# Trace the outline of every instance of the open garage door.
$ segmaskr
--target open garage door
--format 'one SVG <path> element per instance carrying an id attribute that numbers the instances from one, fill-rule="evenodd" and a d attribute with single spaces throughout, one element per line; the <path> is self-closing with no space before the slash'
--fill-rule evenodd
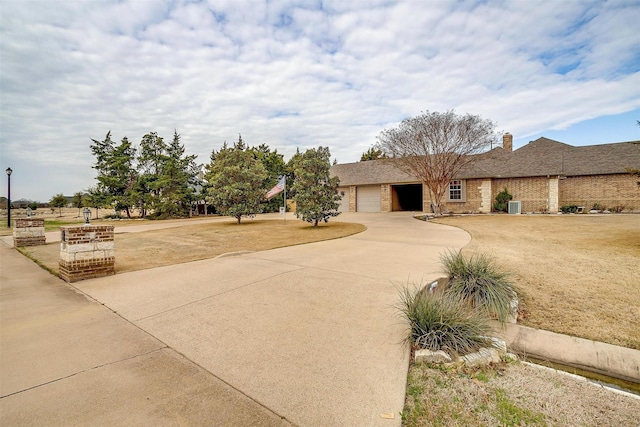
<path id="1" fill-rule="evenodd" d="M 377 186 L 358 186 L 356 190 L 356 199 L 357 203 L 356 208 L 357 212 L 381 212 L 381 188 L 378 184 Z"/>
<path id="2" fill-rule="evenodd" d="M 405 185 L 392 185 L 392 211 L 417 211 L 421 212 L 423 209 L 423 193 L 422 184 L 409 184 Z"/>

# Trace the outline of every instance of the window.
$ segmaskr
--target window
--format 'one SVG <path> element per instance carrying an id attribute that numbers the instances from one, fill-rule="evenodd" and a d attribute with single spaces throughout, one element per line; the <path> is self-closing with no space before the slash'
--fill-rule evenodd
<path id="1" fill-rule="evenodd" d="M 463 188 L 462 181 L 460 180 L 454 180 L 450 182 L 449 187 L 449 201 L 461 201 L 463 200 L 462 193 Z"/>

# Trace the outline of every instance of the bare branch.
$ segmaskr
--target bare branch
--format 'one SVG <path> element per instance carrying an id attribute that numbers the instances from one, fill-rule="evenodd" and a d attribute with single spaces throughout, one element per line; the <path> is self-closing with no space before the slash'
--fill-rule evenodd
<path id="1" fill-rule="evenodd" d="M 383 130 L 378 137 L 378 146 L 387 156 L 400 159 L 397 164 L 403 171 L 413 174 L 423 181 L 430 191 L 432 204 L 439 214 L 441 201 L 447 190 L 449 184 L 464 166 L 475 160 L 475 156 L 489 147 L 496 139 L 495 124 L 478 116 L 467 114 L 461 117 L 451 110 L 444 113 L 428 111 L 416 117 L 404 119 L 397 128 Z"/>

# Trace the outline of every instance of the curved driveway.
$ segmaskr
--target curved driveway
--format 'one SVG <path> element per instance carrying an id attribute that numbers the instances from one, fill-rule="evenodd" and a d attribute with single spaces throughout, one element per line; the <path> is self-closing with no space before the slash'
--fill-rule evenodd
<path id="1" fill-rule="evenodd" d="M 460 248 L 469 242 L 470 236 L 461 230 L 413 219 L 411 213 L 343 214 L 337 219 L 363 223 L 368 227 L 365 232 L 341 239 L 235 256 L 222 257 L 78 282 L 75 286 L 254 401 L 291 423 L 304 426 L 398 426 L 403 407 L 409 351 L 400 344 L 404 327 L 396 315 L 397 287 L 407 282 L 427 282 L 440 276 L 439 255 L 448 248 Z"/>

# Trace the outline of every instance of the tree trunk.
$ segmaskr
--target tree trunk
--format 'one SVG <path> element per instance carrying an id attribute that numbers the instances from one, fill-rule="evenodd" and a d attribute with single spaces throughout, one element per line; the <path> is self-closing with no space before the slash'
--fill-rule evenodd
<path id="1" fill-rule="evenodd" d="M 317 227 L 318 225 L 318 219 L 315 219 L 314 222 L 314 227 Z"/>
<path id="2" fill-rule="evenodd" d="M 241 215 L 237 215 L 239 216 L 236 216 L 237 220 L 237 221 L 238 226 L 241 222 Z"/>

